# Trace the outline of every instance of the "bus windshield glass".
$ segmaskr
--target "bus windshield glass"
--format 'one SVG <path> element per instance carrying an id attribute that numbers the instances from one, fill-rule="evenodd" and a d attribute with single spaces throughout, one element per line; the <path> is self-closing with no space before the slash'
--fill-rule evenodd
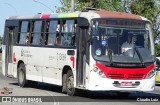
<path id="1" fill-rule="evenodd" d="M 136 64 L 134 63 L 139 64 L 150 63 L 155 61 L 154 52 L 154 44 L 152 32 L 150 23 L 148 22 L 137 20 L 114 19 L 110 20 L 104 19 L 97 19 L 92 21 L 92 54 L 94 59 L 98 61 L 101 61 L 113 63 L 120 63 L 127 64 L 129 63 Z"/>

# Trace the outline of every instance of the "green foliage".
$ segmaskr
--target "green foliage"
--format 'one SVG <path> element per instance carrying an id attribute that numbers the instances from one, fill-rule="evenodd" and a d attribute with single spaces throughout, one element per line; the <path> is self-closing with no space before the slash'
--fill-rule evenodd
<path id="1" fill-rule="evenodd" d="M 78 11 L 82 10 L 84 7 L 90 7 L 95 8 L 108 10 L 113 11 L 127 12 L 128 8 L 128 4 L 129 4 L 131 0 L 75 0 L 75 9 Z M 71 0 L 59 0 L 61 1 L 61 5 L 63 5 L 57 9 L 57 12 L 69 12 L 71 7 Z"/>
<path id="2" fill-rule="evenodd" d="M 160 7 L 159 0 L 134 0 L 131 4 L 130 8 L 131 12 L 131 13 L 143 16 L 150 20 L 151 21 L 153 25 L 153 29 L 155 37 L 156 37 L 160 34 L 158 28 L 159 30 L 160 20 L 159 21 L 158 17 L 160 14 Z"/>
<path id="3" fill-rule="evenodd" d="M 125 2 L 123 2 L 120 0 L 100 0 L 102 1 L 96 0 L 88 0 L 88 2 L 85 1 L 87 0 L 77 0 L 77 3 L 76 8 L 77 6 L 76 10 L 80 10 L 85 7 L 90 7 L 95 8 L 108 10 L 113 11 L 117 11 L 126 12 L 127 10 L 127 4 L 128 4 L 130 0 L 125 0 Z"/>
<path id="4" fill-rule="evenodd" d="M 61 12 L 69 12 L 71 7 L 71 0 L 60 0 L 62 6 L 57 8 L 56 12 L 58 13 Z"/>
<path id="5" fill-rule="evenodd" d="M 156 52 L 156 56 L 160 56 L 160 44 L 155 44 Z"/>

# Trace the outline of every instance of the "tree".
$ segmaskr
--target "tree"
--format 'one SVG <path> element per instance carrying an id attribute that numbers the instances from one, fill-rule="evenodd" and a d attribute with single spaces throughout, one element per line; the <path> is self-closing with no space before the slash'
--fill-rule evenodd
<path id="1" fill-rule="evenodd" d="M 82 10 L 84 7 L 89 7 L 93 8 L 104 9 L 112 11 L 117 11 L 126 12 L 128 7 L 127 7 L 130 0 L 124 0 L 120 1 L 122 0 L 100 0 L 102 1 L 96 0 L 76 0 L 75 5 L 75 9 L 78 11 Z M 60 0 L 62 6 L 57 9 L 59 13 L 60 12 L 69 12 L 71 7 L 71 0 Z M 121 1 L 125 1 L 123 2 Z"/>
<path id="2" fill-rule="evenodd" d="M 56 12 L 58 13 L 61 12 L 69 12 L 71 7 L 71 0 L 60 0 L 62 6 L 57 8 Z"/>
<path id="3" fill-rule="evenodd" d="M 150 20 L 151 21 L 153 25 L 153 29 L 155 37 L 156 37 L 160 34 L 159 29 L 160 22 L 159 18 L 160 14 L 160 5 L 159 0 L 134 0 L 131 4 L 130 8 L 131 12 L 131 13 L 143 16 Z"/>
<path id="4" fill-rule="evenodd" d="M 156 56 L 160 56 L 160 44 L 155 44 L 156 52 Z"/>
<path id="5" fill-rule="evenodd" d="M 77 0 L 78 2 L 76 8 L 77 6 L 77 10 L 80 10 L 85 7 L 90 7 L 95 8 L 108 10 L 113 11 L 117 11 L 126 12 L 127 10 L 127 6 L 130 0 L 124 0 L 125 2 L 120 1 L 122 0 L 100 0 L 102 1 L 96 0 Z"/>

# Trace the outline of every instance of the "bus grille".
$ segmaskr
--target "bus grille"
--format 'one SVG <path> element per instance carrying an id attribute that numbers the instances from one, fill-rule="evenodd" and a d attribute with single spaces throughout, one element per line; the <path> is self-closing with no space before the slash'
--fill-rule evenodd
<path id="1" fill-rule="evenodd" d="M 133 80 L 138 79 L 143 79 L 144 78 L 144 74 L 108 74 L 108 78 L 115 79 L 129 79 Z"/>
<path id="2" fill-rule="evenodd" d="M 108 74 L 108 78 L 115 79 L 124 79 L 124 74 Z"/>
<path id="3" fill-rule="evenodd" d="M 128 77 L 128 79 L 143 79 L 144 78 L 144 74 L 129 74 Z"/>

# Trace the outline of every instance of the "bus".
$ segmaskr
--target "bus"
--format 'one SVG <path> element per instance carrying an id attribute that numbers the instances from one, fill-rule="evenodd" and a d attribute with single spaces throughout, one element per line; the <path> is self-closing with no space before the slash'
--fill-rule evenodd
<path id="1" fill-rule="evenodd" d="M 32 85 L 36 86 L 38 82 L 47 83 L 57 85 L 62 87 L 62 92 L 66 93 L 71 96 L 76 94 L 78 89 L 93 91 L 115 92 L 119 95 L 124 95 L 128 96 L 131 92 L 138 92 L 153 91 L 155 86 L 155 60 L 154 37 L 151 22 L 144 17 L 132 14 L 120 12 L 114 12 L 96 9 L 87 8 L 83 10 L 71 13 L 42 13 L 31 16 L 12 16 L 7 19 L 5 23 L 4 38 L 2 52 L 2 71 L 4 76 L 17 78 L 19 86 L 22 87 Z M 122 53 L 120 48 L 127 38 L 127 34 L 132 34 L 132 42 L 133 46 Z"/>

